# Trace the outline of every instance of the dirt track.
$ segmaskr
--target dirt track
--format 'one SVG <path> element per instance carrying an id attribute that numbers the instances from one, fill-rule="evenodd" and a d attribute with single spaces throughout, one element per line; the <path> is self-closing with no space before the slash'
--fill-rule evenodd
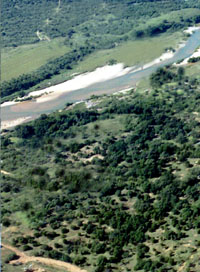
<path id="1" fill-rule="evenodd" d="M 20 262 L 24 264 L 30 262 L 37 262 L 50 266 L 56 267 L 65 268 L 70 272 L 88 272 L 72 264 L 66 262 L 55 260 L 53 259 L 40 257 L 28 256 L 24 253 L 20 251 L 16 248 L 9 245 L 5 244 L 2 243 L 3 248 L 6 248 L 14 252 L 20 257 L 18 260 L 10 262 L 12 263 L 16 262 Z"/>

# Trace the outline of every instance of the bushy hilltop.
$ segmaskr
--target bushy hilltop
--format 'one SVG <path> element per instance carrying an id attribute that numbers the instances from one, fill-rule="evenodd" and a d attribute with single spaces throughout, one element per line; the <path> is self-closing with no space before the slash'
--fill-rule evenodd
<path id="1" fill-rule="evenodd" d="M 42 38 L 47 38 L 52 39 L 56 37 L 66 37 L 66 43 L 71 44 L 82 44 L 88 42 L 95 44 L 98 47 L 109 47 L 122 39 L 127 39 L 129 35 L 142 35 L 141 28 L 138 29 L 139 32 L 135 31 L 141 24 L 152 18 L 158 17 L 164 14 L 183 9 L 196 8 L 200 7 L 199 1 L 175 1 L 170 0 L 166 1 L 160 0 L 119 0 L 67 0 L 28 0 L 8 0 L 2 2 L 2 42 L 3 46 L 17 46 L 23 44 L 38 42 Z M 187 19 L 183 14 L 181 20 L 174 21 L 174 27 L 176 28 L 186 23 Z M 194 13 L 188 22 L 195 21 L 196 16 Z M 36 35 L 38 31 L 41 35 Z M 161 31 L 160 28 L 155 31 Z M 151 33 L 151 28 L 148 32 Z"/>
<path id="2" fill-rule="evenodd" d="M 61 112 L 45 115 L 34 121 L 20 126 L 2 135 L 2 182 L 1 186 L 2 206 L 3 242 L 14 246 L 30 255 L 47 257 L 74 263 L 89 271 L 156 271 L 199 271 L 200 235 L 200 203 L 199 199 L 200 159 L 199 133 L 200 99 L 199 79 L 185 76 L 183 68 L 162 68 L 150 77 L 151 87 L 143 91 L 135 89 L 124 94 L 91 98 L 90 108 L 84 103 L 68 107 Z M 9 271 L 10 265 L 3 262 L 4 271 Z"/>

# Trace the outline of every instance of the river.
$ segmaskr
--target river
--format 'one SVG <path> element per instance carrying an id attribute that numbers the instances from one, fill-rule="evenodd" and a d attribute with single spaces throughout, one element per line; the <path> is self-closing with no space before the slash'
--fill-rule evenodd
<path id="1" fill-rule="evenodd" d="M 126 74 L 122 76 L 109 80 L 102 82 L 97 83 L 85 88 L 81 88 L 70 92 L 64 93 L 52 100 L 41 103 L 37 103 L 33 100 L 19 103 L 14 105 L 6 106 L 1 108 L 1 117 L 3 122 L 8 121 L 30 117 L 31 119 L 35 119 L 44 113 L 50 113 L 64 107 L 66 103 L 70 102 L 74 102 L 89 98 L 92 95 L 108 94 L 128 88 L 135 86 L 135 84 L 143 78 L 148 77 L 151 73 L 155 72 L 158 68 L 167 65 L 175 63 L 183 59 L 190 57 L 193 53 L 200 45 L 200 30 L 196 30 L 188 39 L 185 45 L 178 50 L 170 59 L 162 61 L 161 62 L 145 68 L 145 66 L 139 70 L 135 67 Z"/>

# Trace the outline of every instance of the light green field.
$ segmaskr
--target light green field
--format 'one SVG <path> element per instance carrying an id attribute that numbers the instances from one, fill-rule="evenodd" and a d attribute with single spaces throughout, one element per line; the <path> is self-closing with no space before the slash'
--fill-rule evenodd
<path id="1" fill-rule="evenodd" d="M 200 60 L 199 62 L 191 64 L 189 64 L 185 67 L 186 73 L 188 76 L 198 77 L 199 79 L 200 71 Z"/>
<path id="2" fill-rule="evenodd" d="M 160 16 L 153 18 L 149 19 L 145 24 L 145 26 L 151 26 L 156 25 L 160 23 L 161 23 L 166 20 L 166 21 L 171 22 L 177 22 L 181 19 L 183 18 L 186 19 L 191 19 L 193 16 L 198 15 L 199 15 L 199 9 L 193 8 L 186 8 L 188 9 L 184 9 L 170 12 L 171 13 L 164 14 Z M 142 27 L 144 26 L 143 24 Z"/>
<path id="3" fill-rule="evenodd" d="M 175 48 L 184 36 L 180 32 L 169 35 L 165 34 L 158 37 L 151 38 L 134 41 L 129 41 L 113 49 L 99 51 L 92 54 L 83 61 L 77 67 L 73 72 L 81 73 L 86 71 L 90 71 L 100 66 L 102 66 L 109 62 L 109 60 L 113 59 L 117 61 L 117 62 L 121 62 L 128 66 L 131 66 L 143 63 L 144 64 L 149 62 L 160 56 L 166 48 L 171 47 Z"/>
<path id="4" fill-rule="evenodd" d="M 52 85 L 61 82 L 65 81 L 69 76 L 75 73 L 79 73 L 78 74 L 92 71 L 97 68 L 105 65 L 109 63 L 109 61 L 113 59 L 117 62 L 123 63 L 127 66 L 132 66 L 140 64 L 145 64 L 151 61 L 160 56 L 164 53 L 165 49 L 171 47 L 176 48 L 181 41 L 183 41 L 184 36 L 182 32 L 177 32 L 172 34 L 163 34 L 157 37 L 132 41 L 125 42 L 113 49 L 103 50 L 98 51 L 94 53 L 89 56 L 75 67 L 71 70 L 55 76 L 50 80 Z M 43 85 L 41 82 L 40 87 L 45 87 L 46 82 L 43 82 Z"/>
<path id="5" fill-rule="evenodd" d="M 1 80 L 9 80 L 14 77 L 16 77 L 24 73 L 28 73 L 33 71 L 38 68 L 44 64 L 50 59 L 52 59 L 61 56 L 71 50 L 63 44 L 63 39 L 55 39 L 49 42 L 47 41 L 43 41 L 36 44 L 26 45 L 15 48 L 6 48 L 2 49 L 2 54 L 1 59 L 2 64 L 2 69 Z"/>

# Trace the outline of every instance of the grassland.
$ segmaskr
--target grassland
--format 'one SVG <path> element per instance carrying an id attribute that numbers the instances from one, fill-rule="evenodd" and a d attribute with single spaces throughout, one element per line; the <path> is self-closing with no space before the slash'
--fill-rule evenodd
<path id="1" fill-rule="evenodd" d="M 188 64 L 187 63 L 186 70 L 186 74 L 189 76 L 194 76 L 199 78 L 200 72 L 200 62 L 196 62 L 198 63 Z"/>
<path id="2" fill-rule="evenodd" d="M 124 63 L 125 66 L 133 66 L 147 63 L 157 58 L 164 53 L 166 48 L 176 48 L 180 42 L 185 38 L 182 32 L 176 32 L 172 34 L 167 33 L 151 38 L 145 38 L 140 40 L 130 41 L 125 42 L 120 45 L 116 46 L 114 49 L 102 50 L 97 51 L 89 56 L 84 60 L 76 65 L 72 70 L 61 73 L 63 74 L 56 75 L 49 80 L 43 82 L 38 85 L 41 88 L 47 87 L 49 83 L 54 84 L 65 81 L 69 76 L 75 74 L 79 74 L 92 71 L 98 67 L 104 66 L 110 62 L 110 60 L 114 60 L 118 62 Z M 33 89 L 37 89 L 39 87 L 35 85 Z"/>
<path id="3" fill-rule="evenodd" d="M 113 49 L 106 50 L 102 50 L 94 53 L 81 63 L 79 65 L 74 71 L 80 73 L 86 71 L 90 71 L 97 67 L 102 66 L 109 62 L 109 61 L 113 59 L 117 62 L 123 62 L 126 66 L 130 66 L 147 63 L 153 60 L 158 57 L 164 52 L 166 48 L 171 47 L 175 48 L 181 40 L 183 36 L 180 32 L 169 35 L 170 34 L 164 34 L 157 37 L 139 40 L 125 42 L 121 45 L 117 46 Z"/>
<path id="4" fill-rule="evenodd" d="M 187 8 L 189 9 L 185 9 L 173 11 L 169 13 L 160 15 L 160 16 L 153 18 L 152 18 L 146 22 L 142 22 L 146 24 L 143 25 L 144 28 L 144 25 L 148 26 L 157 25 L 165 20 L 167 20 L 169 22 L 173 22 L 175 21 L 182 20 L 184 16 L 184 19 L 190 19 L 196 15 L 199 15 L 199 9 L 193 8 Z"/>
<path id="5" fill-rule="evenodd" d="M 62 37 L 56 39 L 49 41 L 51 42 L 46 41 L 42 41 L 38 43 L 34 44 L 20 46 L 15 48 L 2 48 L 2 69 L 1 80 L 9 80 L 12 78 L 14 78 L 26 73 L 30 73 L 46 63 L 48 60 L 59 57 L 66 53 L 70 51 L 70 48 L 64 45 Z"/>

